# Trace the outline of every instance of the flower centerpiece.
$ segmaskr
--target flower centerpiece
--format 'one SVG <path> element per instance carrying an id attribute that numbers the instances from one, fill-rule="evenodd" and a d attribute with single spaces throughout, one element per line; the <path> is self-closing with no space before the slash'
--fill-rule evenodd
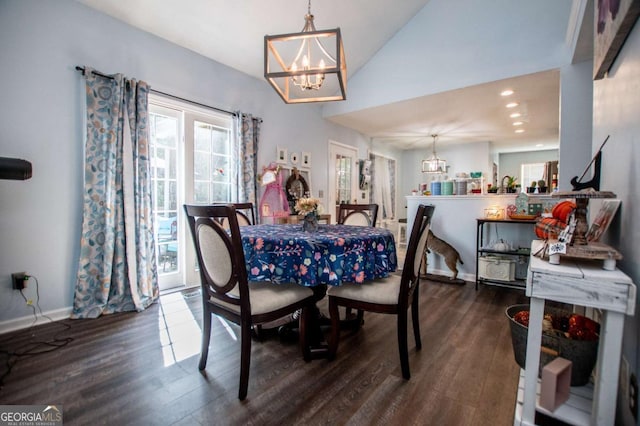
<path id="1" fill-rule="evenodd" d="M 303 216 L 303 230 L 307 232 L 313 232 L 317 230 L 318 226 L 319 211 L 320 205 L 319 200 L 315 198 L 308 197 L 304 198 L 299 198 L 296 202 L 295 206 L 295 210 L 299 215 Z"/>

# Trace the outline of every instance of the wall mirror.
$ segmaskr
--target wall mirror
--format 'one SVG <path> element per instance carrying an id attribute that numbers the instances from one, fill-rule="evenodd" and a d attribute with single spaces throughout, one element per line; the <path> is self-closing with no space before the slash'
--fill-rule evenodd
<path id="1" fill-rule="evenodd" d="M 292 210 L 295 203 L 297 199 L 310 195 L 310 189 L 309 185 L 307 181 L 303 175 L 297 168 L 293 168 L 289 177 L 286 182 L 285 187 L 287 199 Z"/>

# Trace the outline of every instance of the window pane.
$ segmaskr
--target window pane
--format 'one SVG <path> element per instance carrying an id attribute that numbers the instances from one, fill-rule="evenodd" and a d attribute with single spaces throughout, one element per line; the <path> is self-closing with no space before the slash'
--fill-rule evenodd
<path id="1" fill-rule="evenodd" d="M 167 158 L 168 163 L 167 165 L 168 173 L 168 177 L 172 179 L 176 179 L 177 177 L 177 165 L 178 167 L 177 150 L 175 149 L 169 149 L 167 155 L 168 153 Z"/>
<path id="2" fill-rule="evenodd" d="M 169 204 L 168 208 L 171 210 L 176 210 L 177 208 L 177 182 L 174 180 L 168 182 L 169 192 Z"/>
<path id="3" fill-rule="evenodd" d="M 212 142 L 213 152 L 226 155 L 230 155 L 229 132 L 228 130 L 217 128 L 212 128 Z"/>
<path id="4" fill-rule="evenodd" d="M 194 146 L 194 150 L 206 152 L 210 152 L 211 148 L 211 135 L 209 130 L 209 126 L 203 123 L 196 121 L 194 125 L 194 133 L 195 137 Z"/>
<path id="5" fill-rule="evenodd" d="M 166 273 L 178 270 L 178 229 L 177 224 L 178 188 L 177 183 L 178 157 L 179 125 L 177 117 L 173 116 L 167 116 L 157 112 L 150 112 L 150 145 L 152 173 L 154 209 L 155 217 L 154 230 L 156 234 L 156 250 L 159 273 Z"/>
<path id="6" fill-rule="evenodd" d="M 209 186 L 208 182 L 196 181 L 194 184 L 194 203 L 209 203 Z"/>
<path id="7" fill-rule="evenodd" d="M 226 184 L 214 183 L 212 185 L 212 202 L 227 202 L 230 198 L 230 185 Z"/>
<path id="8" fill-rule="evenodd" d="M 201 152 L 196 152 L 194 156 L 194 179 L 199 180 L 206 180 L 209 178 L 210 174 L 209 168 L 210 164 L 209 156 Z"/>
<path id="9" fill-rule="evenodd" d="M 194 198 L 196 202 L 210 203 L 215 202 L 227 202 L 231 200 L 230 178 L 232 165 L 230 155 L 231 151 L 230 140 L 230 130 L 208 123 L 200 121 L 194 121 L 194 131 L 196 135 L 197 142 L 194 149 L 194 179 L 195 183 Z"/>
<path id="10" fill-rule="evenodd" d="M 156 182 L 155 188 L 156 210 L 157 211 L 166 210 L 167 206 L 165 206 L 165 181 L 161 180 Z"/>
<path id="11" fill-rule="evenodd" d="M 177 130 L 177 120 L 172 117 L 168 117 L 156 114 L 150 114 L 151 128 L 151 137 L 154 139 L 154 143 L 159 146 L 173 147 L 177 146 L 176 140 Z"/>
<path id="12" fill-rule="evenodd" d="M 214 154 L 212 158 L 213 164 L 213 168 L 211 176 L 211 180 L 215 182 L 225 182 L 229 181 L 230 170 L 229 157 L 226 157 Z"/>

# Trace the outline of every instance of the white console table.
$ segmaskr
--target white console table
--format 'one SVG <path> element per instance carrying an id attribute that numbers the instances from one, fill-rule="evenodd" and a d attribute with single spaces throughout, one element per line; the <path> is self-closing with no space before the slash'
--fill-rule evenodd
<path id="1" fill-rule="evenodd" d="M 615 412 L 624 320 L 624 315 L 633 315 L 635 310 L 636 286 L 627 275 L 618 270 L 608 271 L 601 269 L 601 263 L 583 262 L 578 259 L 563 258 L 558 266 L 533 255 L 542 247 L 542 241 L 533 241 L 526 288 L 526 295 L 531 297 L 525 374 L 521 376 L 519 394 L 515 412 L 514 425 L 535 425 L 535 410 L 570 424 L 579 425 L 613 425 L 615 420 Z M 603 310 L 595 385 L 592 392 L 589 386 L 572 388 L 570 399 L 551 413 L 537 405 L 537 394 L 542 328 L 545 300 L 550 300 Z M 591 400 L 591 406 L 585 408 L 585 402 Z"/>

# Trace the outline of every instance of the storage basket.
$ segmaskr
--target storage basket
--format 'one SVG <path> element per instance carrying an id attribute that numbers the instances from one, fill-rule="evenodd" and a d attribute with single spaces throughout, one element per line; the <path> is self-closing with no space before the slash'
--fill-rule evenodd
<path id="1" fill-rule="evenodd" d="M 544 333 L 542 335 L 541 347 L 550 349 L 557 352 L 559 356 L 572 362 L 571 386 L 582 386 L 588 383 L 593 369 L 597 361 L 598 341 L 589 341 L 569 339 L 561 336 L 554 336 Z M 515 361 L 521 368 L 525 369 L 528 328 L 513 319 L 514 315 L 523 310 L 529 310 L 529 304 L 509 306 L 505 312 L 509 320 Z M 557 357 L 541 350 L 538 376 L 540 376 L 543 367 Z M 554 315 L 571 315 L 567 311 L 551 308 L 545 308 L 545 312 Z"/>
<path id="2" fill-rule="evenodd" d="M 481 278 L 505 281 L 513 281 L 515 278 L 515 263 L 514 259 L 497 256 L 483 256 L 478 259 L 478 276 Z"/>

